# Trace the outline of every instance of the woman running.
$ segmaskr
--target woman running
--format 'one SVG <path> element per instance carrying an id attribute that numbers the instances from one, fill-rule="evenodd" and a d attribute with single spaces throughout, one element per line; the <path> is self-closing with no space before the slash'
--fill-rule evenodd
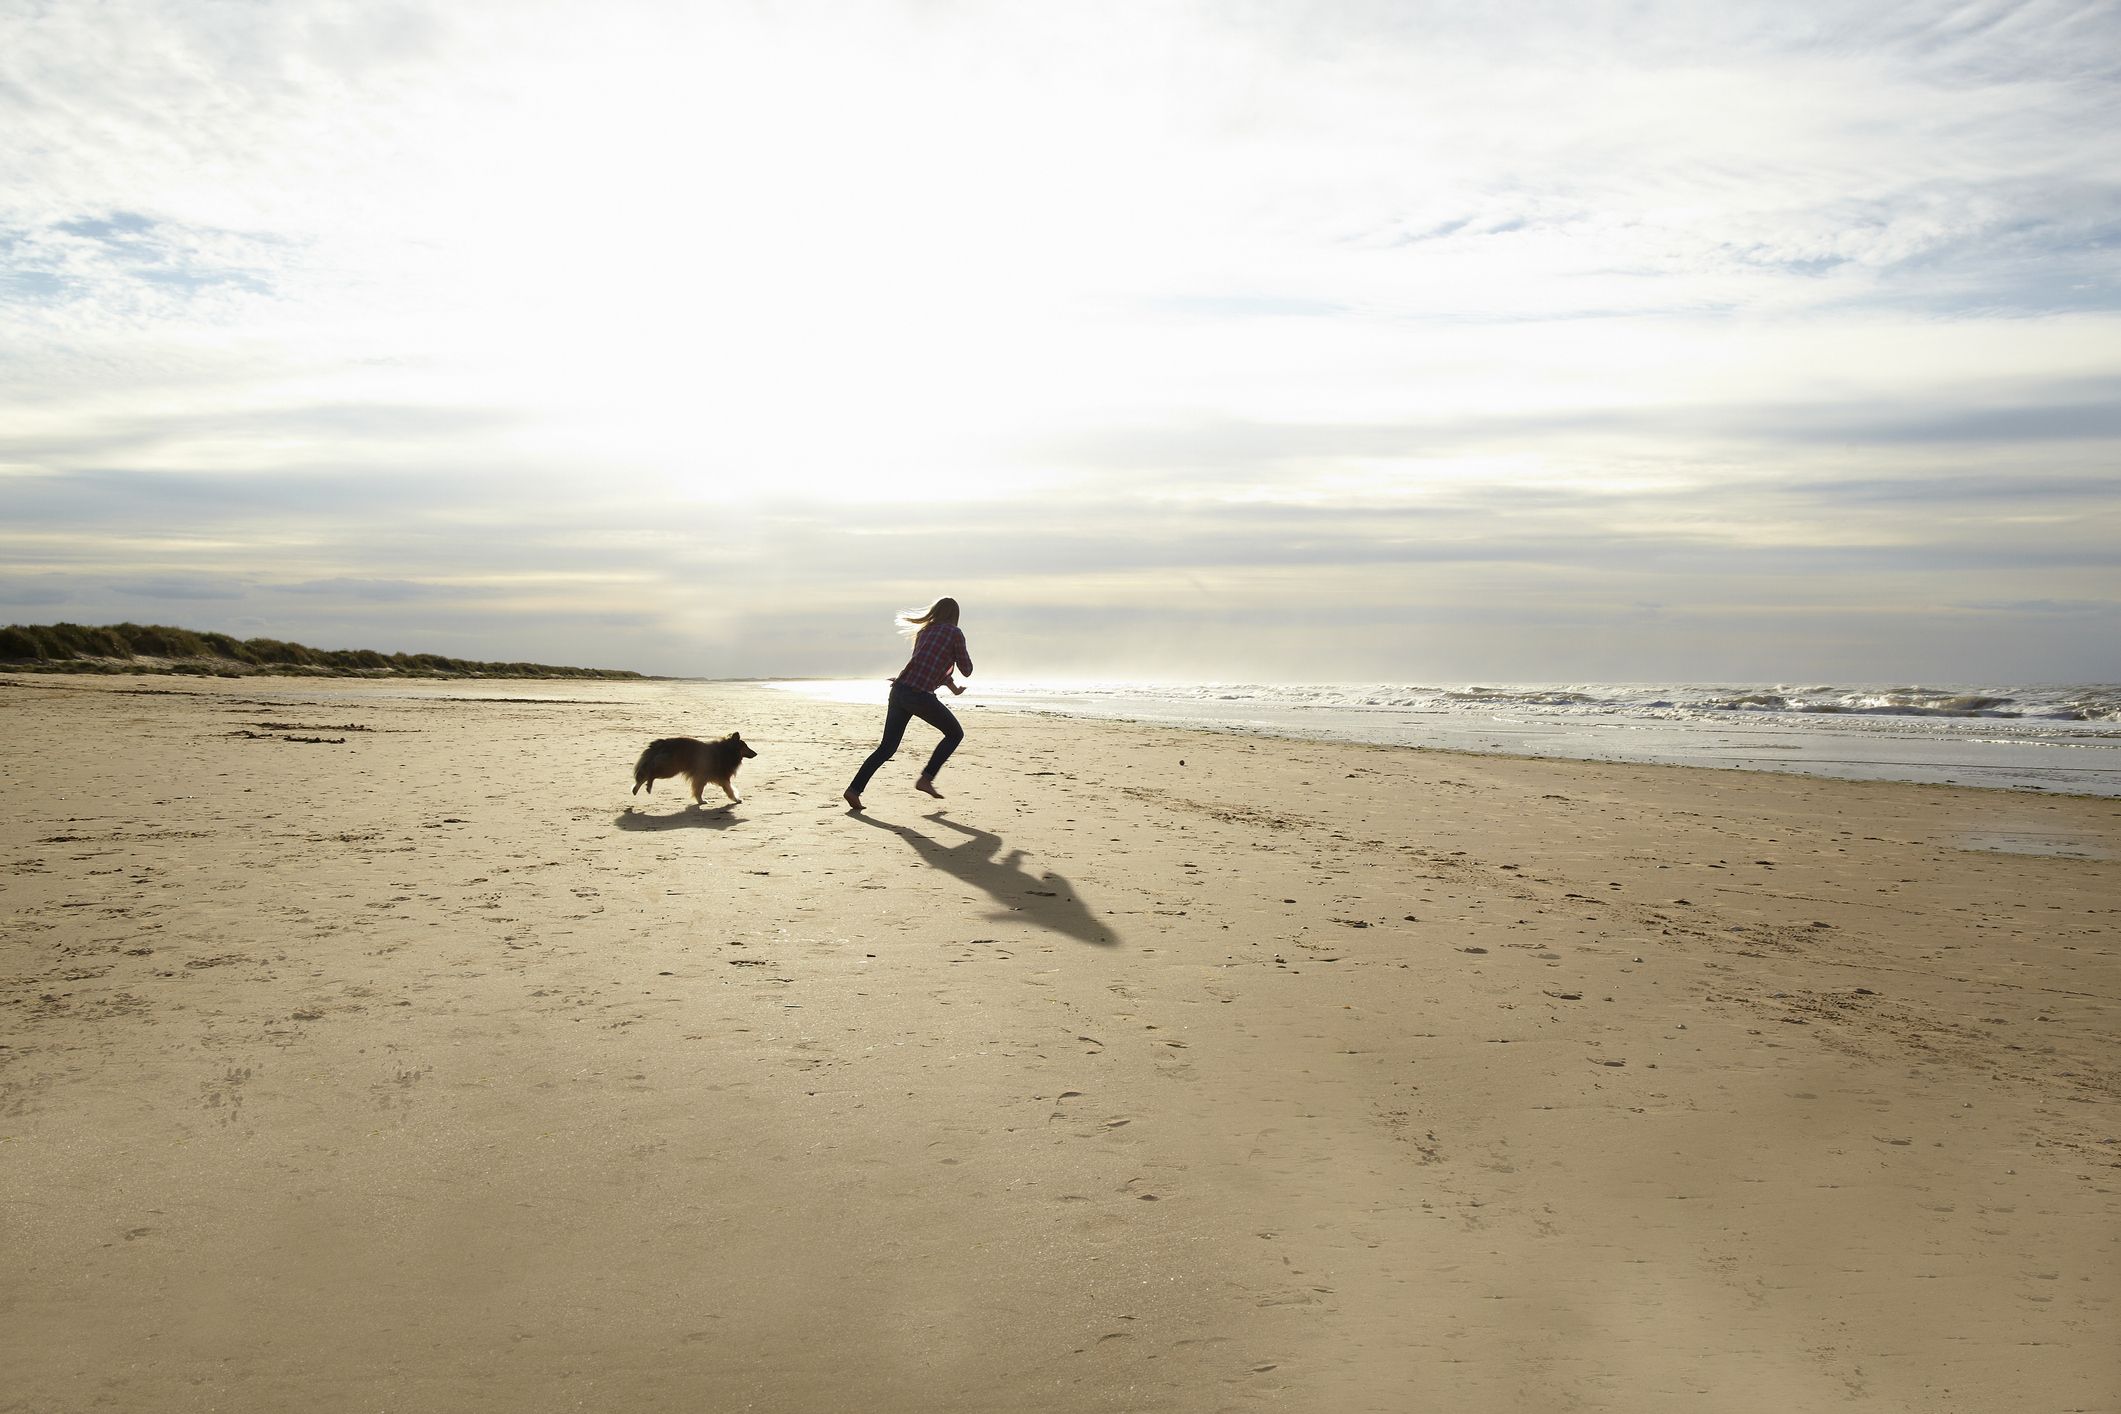
<path id="1" fill-rule="evenodd" d="M 917 716 L 943 733 L 916 784 L 917 789 L 940 800 L 942 793 L 935 788 L 934 778 L 963 738 L 963 731 L 952 711 L 935 697 L 938 688 L 946 686 L 956 695 L 965 690 L 952 676 L 953 667 L 969 677 L 973 670 L 964 635 L 958 626 L 959 606 L 955 598 L 943 597 L 921 613 L 899 615 L 901 630 L 918 629 L 910 659 L 891 684 L 884 730 L 880 744 L 865 761 L 843 796 L 851 810 L 862 811 L 861 794 L 875 772 L 899 749 L 909 718 Z"/>

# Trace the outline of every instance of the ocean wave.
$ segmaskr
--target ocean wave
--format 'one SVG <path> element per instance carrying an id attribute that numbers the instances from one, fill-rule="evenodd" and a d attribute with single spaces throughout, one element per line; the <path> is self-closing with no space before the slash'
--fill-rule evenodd
<path id="1" fill-rule="evenodd" d="M 1474 702 L 1489 705 L 1497 704 L 1550 706 L 1619 705 L 1615 700 L 1576 690 L 1556 689 L 1496 688 L 1476 686 L 1459 691 L 1447 691 L 1442 694 L 1448 700 Z"/>
<path id="2" fill-rule="evenodd" d="M 1872 689 L 1843 687 L 1749 692 L 1728 698 L 1703 701 L 1697 705 L 1706 710 L 1953 718 L 2032 719 L 2075 721 L 2121 720 L 2121 692 L 2095 687 L 2001 691 L 1900 687 Z"/>
<path id="3" fill-rule="evenodd" d="M 1720 700 L 1711 700 L 1691 705 L 1707 710 L 1740 711 L 1786 711 L 1792 708 L 1790 700 L 1779 693 L 1765 692 L 1755 692 Z"/>
<path id="4" fill-rule="evenodd" d="M 1016 692 L 1056 699 L 1121 696 L 1134 700 L 1255 707 L 1261 709 L 1406 711 L 1450 714 L 1496 710 L 1565 716 L 1602 714 L 1714 717 L 1737 713 L 1759 716 L 1861 716 L 2095 722 L 2121 721 L 2121 685 L 2087 684 L 2044 686 L 1803 684 L 1509 684 L 1333 683 L 1106 683 L 1012 684 Z"/>
<path id="5" fill-rule="evenodd" d="M 1340 682 L 1336 683 L 1068 682 L 982 679 L 975 688 L 990 704 L 1093 717 L 1115 717 L 1220 730 L 1461 750 L 1715 766 L 2121 796 L 2121 685 L 1714 683 L 1673 684 Z M 814 694 L 833 685 L 794 684 Z M 871 701 L 877 684 L 858 685 Z"/>
<path id="6" fill-rule="evenodd" d="M 1569 714 L 1598 713 L 1695 713 L 1804 714 L 2099 721 L 2121 720 L 2121 689 L 2086 686 L 2046 689 L 1751 685 L 1712 687 L 1666 685 L 1610 687 L 1578 684 L 1523 686 L 1468 685 L 1463 687 L 1371 686 L 1359 689 L 1251 687 L 1244 694 L 1247 700 L 1325 706 L 1391 707 L 1444 712 L 1502 707 Z"/>

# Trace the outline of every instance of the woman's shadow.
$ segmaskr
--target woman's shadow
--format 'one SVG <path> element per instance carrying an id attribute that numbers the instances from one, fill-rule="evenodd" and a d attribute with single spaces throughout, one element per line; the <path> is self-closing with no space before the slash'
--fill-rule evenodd
<path id="1" fill-rule="evenodd" d="M 985 891 L 1011 913 L 1021 913 L 1037 925 L 1089 943 L 1110 946 L 1118 944 L 1117 934 L 1092 914 L 1065 877 L 1051 871 L 1035 876 L 1023 867 L 1023 850 L 1013 849 L 996 859 L 1003 843 L 997 834 L 952 822 L 939 811 L 923 817 L 969 837 L 961 843 L 947 844 L 911 827 L 880 820 L 866 814 L 853 815 L 859 822 L 897 834 L 929 863 Z"/>

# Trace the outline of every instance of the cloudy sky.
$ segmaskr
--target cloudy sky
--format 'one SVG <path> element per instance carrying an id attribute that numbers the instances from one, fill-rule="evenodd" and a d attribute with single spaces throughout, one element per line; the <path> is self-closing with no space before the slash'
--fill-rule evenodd
<path id="1" fill-rule="evenodd" d="M 891 610 L 953 592 L 988 673 L 1404 680 L 2117 680 L 2121 670 L 2121 14 L 2111 2 L 1163 3 L 547 0 L 0 0 L 0 621 L 160 622 L 318 643 L 708 675 L 879 674 L 896 665 Z"/>

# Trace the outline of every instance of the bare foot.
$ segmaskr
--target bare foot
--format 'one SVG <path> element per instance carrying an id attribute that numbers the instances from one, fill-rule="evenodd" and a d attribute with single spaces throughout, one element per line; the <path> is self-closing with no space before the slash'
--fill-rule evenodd
<path id="1" fill-rule="evenodd" d="M 843 793 L 843 798 L 851 810 L 855 812 L 861 812 L 863 807 L 860 796 L 850 789 Z"/>
<path id="2" fill-rule="evenodd" d="M 935 798 L 942 799 L 942 793 L 937 790 L 930 778 L 923 777 L 916 781 L 916 789 L 921 791 Z"/>

